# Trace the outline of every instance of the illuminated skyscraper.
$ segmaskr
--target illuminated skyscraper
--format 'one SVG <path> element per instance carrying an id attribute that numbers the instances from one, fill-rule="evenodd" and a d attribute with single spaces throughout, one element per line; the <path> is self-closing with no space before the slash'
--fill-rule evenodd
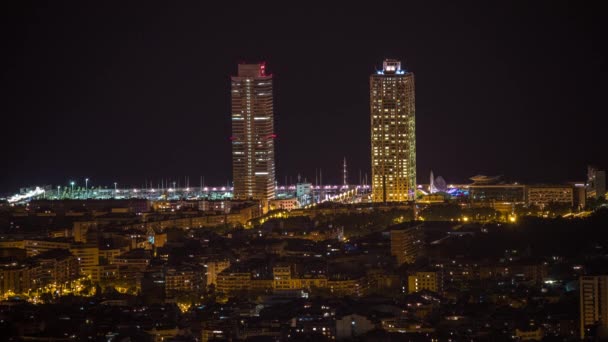
<path id="1" fill-rule="evenodd" d="M 234 199 L 253 199 L 260 200 L 264 209 L 268 207 L 268 200 L 275 198 L 275 168 L 274 153 L 273 96 L 272 75 L 267 75 L 265 71 L 265 64 L 238 64 L 238 75 L 231 78 L 232 96 L 232 141 L 234 193 Z"/>
<path id="2" fill-rule="evenodd" d="M 378 71 L 370 77 L 371 136 L 372 186 L 372 202 L 385 202 L 410 201 L 415 199 L 416 177 L 415 105 L 414 74 L 401 69 L 401 61 L 388 59 L 383 62 L 383 69 Z"/>

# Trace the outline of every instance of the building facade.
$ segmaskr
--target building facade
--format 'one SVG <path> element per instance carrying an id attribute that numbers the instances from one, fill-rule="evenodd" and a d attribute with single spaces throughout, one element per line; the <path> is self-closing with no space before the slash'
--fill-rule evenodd
<path id="1" fill-rule="evenodd" d="M 370 76 L 371 145 L 372 177 L 372 202 L 390 202 L 411 201 L 415 199 L 416 181 L 416 151 L 415 128 L 415 99 L 414 74 L 401 69 L 401 61 L 388 59 L 383 62 L 383 69 Z"/>
<path id="2" fill-rule="evenodd" d="M 587 197 L 594 198 L 604 197 L 606 194 L 606 171 L 602 170 L 592 166 L 589 166 L 588 169 L 587 192 Z"/>
<path id="3" fill-rule="evenodd" d="M 390 241 L 391 255 L 395 257 L 398 264 L 400 265 L 406 263 L 414 263 L 417 257 L 419 257 L 422 251 L 424 235 L 423 236 L 422 228 L 417 226 L 418 227 L 410 227 L 403 229 L 390 230 Z"/>
<path id="4" fill-rule="evenodd" d="M 442 273 L 439 271 L 418 271 L 408 276 L 408 291 L 411 293 L 418 292 L 423 290 L 427 290 L 439 293 L 439 292 L 443 291 L 443 284 Z"/>
<path id="5" fill-rule="evenodd" d="M 269 204 L 271 210 L 286 210 L 290 211 L 296 209 L 298 209 L 300 206 L 298 201 L 297 198 L 286 198 L 282 199 L 275 199 L 271 201 L 270 202 L 270 206 Z"/>
<path id="6" fill-rule="evenodd" d="M 205 266 L 206 268 L 206 286 L 212 285 L 217 285 L 217 278 L 219 274 L 230 266 L 230 261 L 226 259 L 224 260 L 218 260 L 208 261 Z"/>
<path id="7" fill-rule="evenodd" d="M 165 273 L 165 295 L 169 297 L 182 293 L 197 293 L 203 289 L 203 275 L 199 270 L 192 268 L 182 267 L 182 269 L 170 268 Z"/>
<path id="8" fill-rule="evenodd" d="M 597 324 L 600 327 L 606 327 L 608 324 L 608 275 L 604 275 L 602 276 L 584 276 L 580 278 L 579 290 L 580 292 L 580 338 L 584 340 L 587 335 L 589 327 Z"/>
<path id="9" fill-rule="evenodd" d="M 557 203 L 567 205 L 570 207 L 574 207 L 574 194 L 572 186 L 563 186 L 556 185 L 552 186 L 527 186 L 527 196 L 528 204 L 537 206 L 543 209 L 552 203 Z"/>
<path id="10" fill-rule="evenodd" d="M 239 200 L 252 199 L 259 200 L 266 209 L 269 200 L 275 198 L 275 170 L 274 139 L 273 80 L 271 75 L 266 74 L 264 62 L 257 64 L 238 64 L 238 76 L 233 76 L 231 80 L 232 111 L 231 115 L 232 123 L 232 154 L 233 162 L 234 198 Z"/>

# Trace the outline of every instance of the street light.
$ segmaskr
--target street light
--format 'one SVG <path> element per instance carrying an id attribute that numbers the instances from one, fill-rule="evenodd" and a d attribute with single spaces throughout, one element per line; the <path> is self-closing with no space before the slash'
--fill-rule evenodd
<path id="1" fill-rule="evenodd" d="M 70 181 L 71 189 L 71 193 L 73 196 L 73 190 L 75 183 L 74 181 Z"/>
<path id="2" fill-rule="evenodd" d="M 60 186 L 57 186 L 57 196 L 59 199 L 60 193 Z"/>
<path id="3" fill-rule="evenodd" d="M 88 190 L 88 184 L 89 178 L 86 178 L 85 181 L 85 191 Z"/>
<path id="4" fill-rule="evenodd" d="M 114 182 L 115 190 L 116 193 L 117 191 L 117 182 Z"/>

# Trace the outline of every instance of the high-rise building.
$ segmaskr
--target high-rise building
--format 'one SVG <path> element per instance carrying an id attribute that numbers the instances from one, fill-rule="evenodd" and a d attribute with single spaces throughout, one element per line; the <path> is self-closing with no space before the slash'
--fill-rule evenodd
<path id="1" fill-rule="evenodd" d="M 265 210 L 268 206 L 268 200 L 275 198 L 275 184 L 274 135 L 273 90 L 273 82 L 272 75 L 266 74 L 264 62 L 256 64 L 238 64 L 238 75 L 231 78 L 232 110 L 231 116 L 232 122 L 232 147 L 234 190 L 234 198 L 239 200 L 250 199 L 259 200 Z"/>
<path id="2" fill-rule="evenodd" d="M 391 255 L 395 257 L 398 265 L 406 263 L 414 263 L 415 261 L 421 254 L 424 240 L 424 234 L 420 226 L 417 226 L 398 229 L 390 230 L 390 241 Z"/>
<path id="3" fill-rule="evenodd" d="M 372 185 L 372 202 L 389 202 L 410 201 L 415 199 L 416 181 L 416 151 L 415 128 L 415 99 L 414 74 L 405 70 L 401 69 L 401 61 L 388 59 L 383 62 L 383 69 L 370 76 L 371 138 Z"/>
<path id="4" fill-rule="evenodd" d="M 581 339 L 585 339 L 591 331 L 588 329 L 594 326 L 605 331 L 608 326 L 608 275 L 600 276 L 584 276 L 580 278 L 579 290 L 580 292 L 580 327 Z M 596 334 L 600 333 L 596 329 Z"/>
<path id="5" fill-rule="evenodd" d="M 606 171 L 602 170 L 592 166 L 588 166 L 587 194 L 587 198 L 598 198 L 606 196 Z"/>

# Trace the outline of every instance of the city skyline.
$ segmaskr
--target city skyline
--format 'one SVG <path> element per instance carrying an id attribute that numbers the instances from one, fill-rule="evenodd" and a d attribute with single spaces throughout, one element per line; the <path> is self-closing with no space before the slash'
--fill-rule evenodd
<path id="1" fill-rule="evenodd" d="M 0 291 L 0 340 L 146 341 L 532 341 L 608 340 L 608 159 L 603 121 L 608 71 L 603 8 L 588 2 L 422 2 L 406 1 L 334 3 L 198 2 L 73 2 L 67 1 L 8 2 L 0 13 L 2 49 L 0 120 Z"/>
<path id="2" fill-rule="evenodd" d="M 394 23 L 373 14 L 369 19 L 376 24 L 369 31 L 354 29 L 365 12 L 353 7 L 339 16 L 344 25 L 336 25 L 328 15 L 310 13 L 319 25 L 304 34 L 287 17 L 276 24 L 285 30 L 273 31 L 263 38 L 252 36 L 235 45 L 233 38 L 245 24 L 237 24 L 206 41 L 207 24 L 223 23 L 229 12 L 220 11 L 204 24 L 197 15 L 202 9 L 173 8 L 160 15 L 152 8 L 143 9 L 136 19 L 127 14 L 139 7 L 117 12 L 111 6 L 91 12 L 86 6 L 46 7 L 44 16 L 35 17 L 42 5 L 6 13 L 7 63 L 2 78 L 7 90 L 2 110 L 10 115 L 4 137 L 10 143 L 0 181 L 0 189 L 7 192 L 31 184 L 62 184 L 69 179 L 89 177 L 96 184 L 142 184 L 146 179 L 204 177 L 207 184 L 224 184 L 231 180 L 229 75 L 234 75 L 236 63 L 267 60 L 269 70 L 275 73 L 277 182 L 301 175 L 311 181 L 317 170 L 322 170 L 324 183 L 341 183 L 343 157 L 348 160 L 350 181 L 357 183 L 359 172 L 370 175 L 368 74 L 381 67 L 382 58 L 399 58 L 417 74 L 418 182 L 424 182 L 430 169 L 450 183 L 466 182 L 473 174 L 501 174 L 518 181 L 583 181 L 588 163 L 605 167 L 602 144 L 593 138 L 601 136 L 601 125 L 592 124 L 601 112 L 605 63 L 596 50 L 593 9 L 566 7 L 558 4 L 547 10 L 540 5 L 525 8 L 481 7 L 469 15 L 471 8 L 407 8 L 406 19 Z M 156 24 L 155 16 L 179 20 L 180 25 Z M 265 17 L 279 17 L 280 9 L 269 9 Z M 570 20 L 574 11 L 589 19 Z M 565 125 L 562 118 L 576 115 L 577 119 Z M 112 12 L 113 26 L 104 21 Z"/>

